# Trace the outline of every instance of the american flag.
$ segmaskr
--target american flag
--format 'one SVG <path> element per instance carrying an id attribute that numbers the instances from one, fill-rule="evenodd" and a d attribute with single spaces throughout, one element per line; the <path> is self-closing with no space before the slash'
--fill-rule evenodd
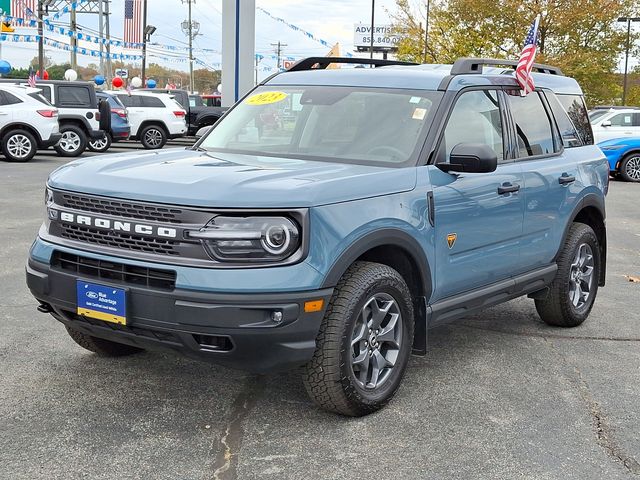
<path id="1" fill-rule="evenodd" d="M 530 74 L 531 72 L 537 50 L 539 20 L 540 22 L 540 15 L 538 15 L 534 21 L 529 31 L 525 41 L 525 45 L 521 53 L 519 61 L 515 71 L 516 80 L 519 84 L 526 95 L 532 92 L 535 87 L 534 81 Z"/>
<path id="2" fill-rule="evenodd" d="M 11 16 L 27 20 L 31 20 L 36 18 L 37 14 L 37 0 L 11 0 Z M 27 25 L 20 25 L 23 27 L 29 26 Z"/>
<path id="3" fill-rule="evenodd" d="M 27 82 L 30 87 L 35 88 L 36 86 L 36 75 L 34 70 L 33 67 L 30 67 L 29 71 L 28 82 Z"/>
<path id="4" fill-rule="evenodd" d="M 132 43 L 142 43 L 142 0 L 125 0 L 124 29 L 124 41 Z"/>

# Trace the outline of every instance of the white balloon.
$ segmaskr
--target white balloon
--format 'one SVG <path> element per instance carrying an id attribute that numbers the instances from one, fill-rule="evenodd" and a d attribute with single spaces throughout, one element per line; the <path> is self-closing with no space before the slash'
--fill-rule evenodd
<path id="1" fill-rule="evenodd" d="M 67 69 L 64 74 L 64 78 L 69 81 L 73 81 L 77 80 L 78 76 L 77 72 L 75 70 L 71 69 Z"/>
<path id="2" fill-rule="evenodd" d="M 135 88 L 139 88 L 142 86 L 142 82 L 141 78 L 136 76 L 131 79 L 131 86 Z"/>
<path id="3" fill-rule="evenodd" d="M 218 93 L 222 93 L 222 84 L 220 83 L 217 87 L 217 91 Z"/>

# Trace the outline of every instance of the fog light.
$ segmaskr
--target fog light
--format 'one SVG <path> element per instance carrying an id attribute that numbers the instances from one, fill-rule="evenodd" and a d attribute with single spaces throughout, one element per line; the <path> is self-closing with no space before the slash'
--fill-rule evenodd
<path id="1" fill-rule="evenodd" d="M 273 311 L 271 314 L 271 318 L 274 323 L 281 323 L 283 319 L 283 313 L 280 311 Z"/>

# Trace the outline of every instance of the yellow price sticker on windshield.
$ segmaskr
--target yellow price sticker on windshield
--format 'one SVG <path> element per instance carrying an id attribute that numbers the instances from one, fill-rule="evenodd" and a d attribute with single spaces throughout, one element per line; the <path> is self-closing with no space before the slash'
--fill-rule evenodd
<path id="1" fill-rule="evenodd" d="M 289 95 L 283 92 L 273 91 L 275 92 L 266 92 L 260 93 L 253 95 L 246 100 L 245 103 L 251 105 L 264 105 L 276 103 L 282 101 Z"/>

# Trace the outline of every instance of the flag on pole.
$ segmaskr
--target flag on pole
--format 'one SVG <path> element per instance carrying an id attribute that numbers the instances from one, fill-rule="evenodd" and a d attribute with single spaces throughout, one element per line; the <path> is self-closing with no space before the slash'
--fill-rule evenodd
<path id="1" fill-rule="evenodd" d="M 36 86 L 36 75 L 34 70 L 32 66 L 31 66 L 29 70 L 28 83 L 29 86 L 33 88 L 37 87 Z"/>
<path id="2" fill-rule="evenodd" d="M 132 43 L 142 43 L 142 0 L 125 0 L 124 27 L 124 41 Z"/>
<path id="3" fill-rule="evenodd" d="M 525 40 L 525 44 L 520 56 L 515 72 L 516 79 L 525 95 L 531 93 L 535 88 L 534 79 L 530 76 L 537 50 L 538 36 L 538 30 L 540 19 L 540 15 L 538 15 L 532 25 Z"/>
<path id="4" fill-rule="evenodd" d="M 18 19 L 32 20 L 36 17 L 37 13 L 38 4 L 38 0 L 11 0 L 11 6 L 10 15 Z M 18 26 L 25 27 L 29 27 L 29 22 L 25 22 Z"/>

